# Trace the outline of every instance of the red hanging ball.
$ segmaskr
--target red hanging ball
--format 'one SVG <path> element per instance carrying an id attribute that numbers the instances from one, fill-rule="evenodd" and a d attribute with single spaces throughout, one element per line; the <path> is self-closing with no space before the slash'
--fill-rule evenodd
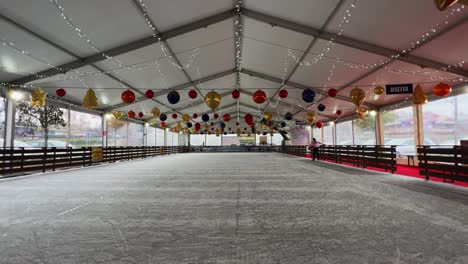
<path id="1" fill-rule="evenodd" d="M 250 125 L 253 121 L 253 116 L 250 114 L 246 114 L 244 118 L 245 122 Z"/>
<path id="2" fill-rule="evenodd" d="M 129 104 L 135 101 L 135 97 L 136 99 L 134 92 L 128 89 L 128 90 L 125 91 L 121 94 L 121 98 L 124 103 Z"/>
<path id="3" fill-rule="evenodd" d="M 195 119 L 198 118 L 198 114 L 196 113 L 195 113 L 191 116 Z"/>
<path id="4" fill-rule="evenodd" d="M 143 116 L 145 115 L 141 112 L 139 112 L 138 116 L 141 118 L 145 117 Z"/>
<path id="5" fill-rule="evenodd" d="M 323 127 L 323 123 L 319 121 L 317 122 L 316 123 L 316 127 L 320 129 L 321 128 Z"/>
<path id="6" fill-rule="evenodd" d="M 175 113 L 173 113 L 172 116 L 173 119 L 177 119 L 178 115 Z"/>
<path id="7" fill-rule="evenodd" d="M 228 130 L 231 131 L 231 128 L 229 126 Z"/>
<path id="8" fill-rule="evenodd" d="M 66 95 L 66 93 L 65 89 L 60 88 L 56 90 L 56 94 L 58 97 L 62 97 Z"/>
<path id="9" fill-rule="evenodd" d="M 270 122 L 269 120 L 268 125 L 270 128 L 273 124 L 273 122 L 271 121 Z"/>
<path id="10" fill-rule="evenodd" d="M 212 127 L 211 130 L 214 131 L 214 127 Z"/>
<path id="11" fill-rule="evenodd" d="M 255 127 L 255 123 L 250 123 L 250 125 L 248 125 L 252 128 Z"/>
<path id="12" fill-rule="evenodd" d="M 210 126 L 213 126 L 214 124 L 214 122 L 212 122 L 211 121 Z"/>
<path id="13" fill-rule="evenodd" d="M 288 95 L 288 91 L 284 89 L 283 89 L 281 90 L 280 90 L 278 95 L 279 95 L 280 98 L 286 98 Z"/>
<path id="14" fill-rule="evenodd" d="M 234 124 L 238 127 L 240 124 L 241 123 L 237 122 Z"/>
<path id="15" fill-rule="evenodd" d="M 153 98 L 155 95 L 154 91 L 153 91 L 150 89 L 145 92 L 145 96 L 149 99 Z"/>
<path id="16" fill-rule="evenodd" d="M 258 104 L 262 104 L 263 103 L 267 100 L 267 96 L 265 92 L 262 90 L 257 90 L 253 95 L 253 101 Z"/>
<path id="17" fill-rule="evenodd" d="M 165 122 L 161 122 L 160 125 L 163 129 L 164 128 L 166 127 L 166 123 Z"/>
<path id="18" fill-rule="evenodd" d="M 201 126 L 201 124 L 200 123 L 196 123 L 195 126 L 195 130 L 198 131 L 200 130 Z"/>
<path id="19" fill-rule="evenodd" d="M 225 129 L 223 128 L 220 129 L 221 132 L 225 132 Z"/>
<path id="20" fill-rule="evenodd" d="M 211 131 L 208 131 L 208 135 L 211 135 Z"/>
<path id="21" fill-rule="evenodd" d="M 337 110 L 336 113 L 337 115 L 341 115 L 342 113 L 342 111 L 341 110 Z"/>
<path id="22" fill-rule="evenodd" d="M 214 119 L 218 119 L 219 117 L 219 116 L 216 112 L 214 115 Z"/>
<path id="23" fill-rule="evenodd" d="M 197 91 L 193 90 L 191 90 L 188 92 L 188 96 L 192 99 L 193 99 L 197 98 L 198 94 Z"/>
<path id="24" fill-rule="evenodd" d="M 331 97 L 336 97 L 336 96 L 338 92 L 336 89 L 332 88 L 328 90 L 328 95 Z"/>
<path id="25" fill-rule="evenodd" d="M 235 90 L 232 92 L 232 96 L 234 99 L 238 99 L 240 96 L 240 91 L 239 90 Z"/>
<path id="26" fill-rule="evenodd" d="M 135 118 L 136 114 L 133 110 L 130 110 L 127 114 L 128 118 Z"/>
<path id="27" fill-rule="evenodd" d="M 223 115 L 223 121 L 226 122 L 230 121 L 231 117 L 228 113 L 227 113 Z"/>
<path id="28" fill-rule="evenodd" d="M 450 85 L 443 83 L 439 83 L 432 90 L 435 95 L 441 97 L 448 95 L 452 90 L 452 87 L 451 89 Z"/>

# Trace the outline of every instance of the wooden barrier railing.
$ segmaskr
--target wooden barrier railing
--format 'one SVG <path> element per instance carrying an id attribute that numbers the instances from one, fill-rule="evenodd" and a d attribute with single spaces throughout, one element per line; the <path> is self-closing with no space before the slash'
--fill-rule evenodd
<path id="1" fill-rule="evenodd" d="M 330 160 L 339 163 L 349 163 L 355 166 L 364 168 L 371 167 L 380 168 L 393 173 L 396 171 L 396 146 L 380 146 L 376 145 L 356 146 L 337 146 L 321 145 L 319 151 L 320 155 L 320 159 Z"/>
<path id="2" fill-rule="evenodd" d="M 306 145 L 287 145 L 289 146 L 285 146 L 281 147 L 281 152 L 284 153 L 297 156 L 305 157 L 307 154 L 307 150 L 308 146 Z"/>
<path id="3" fill-rule="evenodd" d="M 456 181 L 468 182 L 468 147 L 462 146 L 450 146 L 445 147 L 435 146 L 422 146 L 417 148 L 420 172 L 419 170 L 420 175 L 425 176 L 426 180 L 428 180 L 432 177 L 442 178 L 442 180 L 451 182 Z"/>
<path id="4" fill-rule="evenodd" d="M 96 161 L 92 161 L 92 147 L 72 148 L 0 148 L 0 175 L 14 174 L 37 171 L 55 171 L 56 169 L 68 167 L 81 167 L 90 166 L 97 163 L 108 162 L 114 162 L 122 160 L 129 160 L 178 153 L 187 152 L 188 148 L 183 146 L 163 147 L 112 147 L 102 148 L 102 160 Z"/>

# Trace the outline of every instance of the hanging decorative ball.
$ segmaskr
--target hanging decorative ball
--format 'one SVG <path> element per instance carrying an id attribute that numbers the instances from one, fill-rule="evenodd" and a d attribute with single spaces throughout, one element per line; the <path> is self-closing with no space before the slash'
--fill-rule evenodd
<path id="1" fill-rule="evenodd" d="M 42 90 L 41 88 L 37 87 L 30 95 L 30 106 L 33 107 L 39 106 L 44 107 L 46 103 L 46 99 L 47 93 Z M 85 103 L 84 101 L 83 104 Z M 85 97 L 86 99 L 86 96 Z"/>
<path id="2" fill-rule="evenodd" d="M 251 127 L 255 127 L 255 123 L 251 123 L 249 126 Z"/>
<path id="3" fill-rule="evenodd" d="M 205 114 L 202 115 L 202 120 L 205 122 L 209 121 L 209 115 L 205 113 Z"/>
<path id="4" fill-rule="evenodd" d="M 190 116 L 187 114 L 183 114 L 182 116 L 182 120 L 186 125 L 190 120 Z"/>
<path id="5" fill-rule="evenodd" d="M 415 88 L 412 96 L 413 104 L 418 105 L 422 105 L 426 103 L 428 101 L 423 89 L 423 88 L 421 85 L 417 85 Z"/>
<path id="6" fill-rule="evenodd" d="M 282 128 L 286 127 L 286 122 L 282 121 L 284 122 L 280 122 L 282 123 L 280 124 Z"/>
<path id="7" fill-rule="evenodd" d="M 86 94 L 83 100 L 82 106 L 85 108 L 89 108 L 91 109 L 98 108 L 98 101 L 97 97 L 95 93 L 92 89 L 88 89 Z"/>
<path id="8" fill-rule="evenodd" d="M 179 122 L 178 121 L 175 128 L 175 132 L 177 132 L 181 130 L 181 123 Z"/>
<path id="9" fill-rule="evenodd" d="M 438 83 L 432 90 L 433 94 L 434 94 L 437 96 L 442 97 L 447 95 L 452 92 L 452 87 L 449 85 L 445 83 Z"/>
<path id="10" fill-rule="evenodd" d="M 342 115 L 342 110 L 337 110 L 336 113 L 336 115 Z"/>
<path id="11" fill-rule="evenodd" d="M 195 123 L 195 127 L 194 125 L 195 131 L 199 131 L 201 127 L 201 124 L 199 123 Z"/>
<path id="12" fill-rule="evenodd" d="M 225 135 L 227 135 L 227 132 L 222 133 Z"/>
<path id="13" fill-rule="evenodd" d="M 288 97 L 288 91 L 284 89 L 280 90 L 278 94 L 280 98 L 284 98 Z"/>
<path id="14" fill-rule="evenodd" d="M 175 113 L 173 113 L 172 116 L 173 119 L 177 119 L 178 115 Z"/>
<path id="15" fill-rule="evenodd" d="M 214 131 L 214 129 L 216 128 L 212 127 L 211 130 Z"/>
<path id="16" fill-rule="evenodd" d="M 213 110 L 214 110 L 219 106 L 221 102 L 221 98 L 220 94 L 214 91 L 212 91 L 207 94 L 206 94 L 205 98 L 205 102 L 208 106 L 209 107 Z"/>
<path id="17" fill-rule="evenodd" d="M 133 110 L 130 110 L 127 114 L 128 118 L 135 118 L 136 114 Z"/>
<path id="18" fill-rule="evenodd" d="M 319 121 L 317 122 L 315 123 L 317 124 L 315 124 L 318 129 L 319 127 L 319 129 L 323 127 L 323 123 Z"/>
<path id="19" fill-rule="evenodd" d="M 240 91 L 238 90 L 234 90 L 232 93 L 233 100 L 234 99 L 238 99 L 240 96 Z"/>
<path id="20" fill-rule="evenodd" d="M 263 103 L 267 100 L 267 96 L 265 92 L 264 91 L 259 89 L 259 90 L 256 91 L 253 95 L 253 101 L 258 104 L 262 104 Z"/>
<path id="21" fill-rule="evenodd" d="M 228 130 L 231 131 L 231 127 L 229 127 Z"/>
<path id="22" fill-rule="evenodd" d="M 223 121 L 227 122 L 231 120 L 231 116 L 227 113 L 222 116 L 223 120 Z"/>
<path id="23" fill-rule="evenodd" d="M 336 96 L 338 92 L 336 89 L 332 88 L 328 90 L 328 95 L 331 97 L 336 97 Z"/>
<path id="24" fill-rule="evenodd" d="M 247 124 L 251 124 L 253 121 L 253 116 L 250 114 L 246 114 L 244 118 L 244 119 Z"/>
<path id="25" fill-rule="evenodd" d="M 154 91 L 150 89 L 146 91 L 145 94 L 146 98 L 150 99 L 154 97 L 155 95 Z"/>
<path id="26" fill-rule="evenodd" d="M 314 112 L 308 112 L 307 115 L 307 120 L 309 123 L 313 123 L 315 119 L 316 115 Z"/>
<path id="27" fill-rule="evenodd" d="M 210 130 L 207 134 L 210 135 L 212 134 Z"/>
<path id="28" fill-rule="evenodd" d="M 166 121 L 167 119 L 167 115 L 164 113 L 162 113 L 162 115 L 161 113 L 159 117 L 160 121 Z"/>
<path id="29" fill-rule="evenodd" d="M 194 119 L 198 118 L 198 114 L 196 113 L 195 112 L 192 116 L 193 120 Z"/>
<path id="30" fill-rule="evenodd" d="M 268 121 L 273 117 L 273 113 L 271 112 L 264 112 L 262 116 L 266 121 Z"/>
<path id="31" fill-rule="evenodd" d="M 188 92 L 188 96 L 192 99 L 193 99 L 197 98 L 198 94 L 196 90 L 191 90 Z"/>
<path id="32" fill-rule="evenodd" d="M 266 136 L 267 134 L 267 132 L 265 131 L 261 133 L 263 134 L 262 135 Z"/>
<path id="33" fill-rule="evenodd" d="M 143 112 L 139 112 L 138 114 L 139 118 L 143 118 L 144 117 L 144 113 Z"/>
<path id="34" fill-rule="evenodd" d="M 129 104 L 133 102 L 134 102 L 136 97 L 134 92 L 129 89 L 128 89 L 121 94 L 121 98 L 124 103 Z"/>
<path id="35" fill-rule="evenodd" d="M 267 129 L 267 125 L 265 124 L 261 124 L 261 128 L 262 130 L 266 130 Z"/>
<path id="36" fill-rule="evenodd" d="M 247 129 L 245 126 L 243 130 L 246 131 Z"/>
<path id="37" fill-rule="evenodd" d="M 323 112 L 326 108 L 327 107 L 323 104 L 319 104 L 317 108 L 318 108 L 319 111 Z"/>
<path id="38" fill-rule="evenodd" d="M 271 121 L 269 121 L 268 124 L 269 127 L 273 126 L 273 122 Z"/>
<path id="39" fill-rule="evenodd" d="M 207 131 L 209 128 L 209 126 L 206 122 L 203 126 L 203 130 Z"/>
<path id="40" fill-rule="evenodd" d="M 251 131 L 252 133 L 256 133 L 256 128 L 255 127 L 251 127 Z"/>
<path id="41" fill-rule="evenodd" d="M 189 128 L 190 128 L 194 125 L 190 122 L 187 122 L 186 126 Z"/>
<path id="42" fill-rule="evenodd" d="M 220 125 L 221 128 L 225 128 L 226 126 L 227 125 L 223 122 L 221 122 Z"/>
<path id="43" fill-rule="evenodd" d="M 236 129 L 236 133 L 238 137 L 239 137 L 241 133 L 241 129 L 239 127 Z"/>
<path id="44" fill-rule="evenodd" d="M 172 91 L 168 93 L 167 98 L 168 102 L 171 104 L 177 104 L 180 100 L 180 94 L 176 91 Z"/>
<path id="45" fill-rule="evenodd" d="M 199 133 L 202 135 L 206 134 L 202 131 Z"/>
<path id="46" fill-rule="evenodd" d="M 362 106 L 361 106 L 356 109 L 356 113 L 358 114 L 361 119 L 365 117 L 367 115 L 368 111 L 368 109 Z"/>
<path id="47" fill-rule="evenodd" d="M 384 87 L 380 86 L 378 86 L 374 88 L 374 92 L 376 95 L 380 95 L 384 93 L 385 90 Z"/>
<path id="48" fill-rule="evenodd" d="M 303 91 L 302 96 L 303 101 L 307 102 L 308 103 L 312 103 L 314 101 L 315 97 L 315 93 L 312 89 L 308 88 Z"/>
<path id="49" fill-rule="evenodd" d="M 355 87 L 357 88 L 352 89 L 350 93 L 350 98 L 354 104 L 358 107 L 362 104 L 365 98 L 365 93 L 362 89 Z"/>
<path id="50" fill-rule="evenodd" d="M 56 90 L 56 95 L 59 97 L 63 97 L 67 94 L 66 93 L 65 89 L 60 88 Z"/>
<path id="51" fill-rule="evenodd" d="M 157 118 L 160 114 L 160 109 L 158 108 L 153 108 L 151 111 L 151 113 L 153 117 L 153 118 Z"/>
<path id="52" fill-rule="evenodd" d="M 166 127 L 166 123 L 165 122 L 161 122 L 160 125 L 163 129 L 164 128 Z"/>
<path id="53" fill-rule="evenodd" d="M 216 112 L 213 117 L 215 118 L 213 119 L 218 119 L 219 117 L 219 116 Z"/>
<path id="54" fill-rule="evenodd" d="M 236 127 L 237 127 L 241 124 L 238 122 L 235 123 Z"/>
<path id="55" fill-rule="evenodd" d="M 288 120 L 292 120 L 293 116 L 292 113 L 288 112 L 285 114 L 285 119 Z"/>
<path id="56" fill-rule="evenodd" d="M 260 121 L 261 124 L 266 124 L 267 122 L 268 121 L 264 118 L 263 117 Z"/>
<path id="57" fill-rule="evenodd" d="M 214 126 L 214 122 L 210 122 L 210 126 Z"/>
<path id="58" fill-rule="evenodd" d="M 123 112 L 117 111 L 116 112 L 112 112 L 113 117 L 117 120 L 118 120 L 123 116 Z"/>

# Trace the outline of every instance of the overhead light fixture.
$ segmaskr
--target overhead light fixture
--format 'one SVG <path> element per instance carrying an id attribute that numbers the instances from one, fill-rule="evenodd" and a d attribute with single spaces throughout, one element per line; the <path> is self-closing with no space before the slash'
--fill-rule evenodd
<path id="1" fill-rule="evenodd" d="M 104 116 L 104 118 L 107 120 L 109 120 L 114 116 L 110 113 L 106 113 Z"/>
<path id="2" fill-rule="evenodd" d="M 145 127 L 149 127 L 150 124 L 146 122 L 145 125 Z"/>
<path id="3" fill-rule="evenodd" d="M 373 110 L 372 111 L 371 110 L 369 114 L 374 117 L 377 115 L 377 111 Z"/>
<path id="4" fill-rule="evenodd" d="M 334 121 L 330 121 L 329 124 L 329 125 L 334 126 L 335 122 Z"/>
<path id="5" fill-rule="evenodd" d="M 11 91 L 9 94 L 10 99 L 12 99 L 16 101 L 18 101 L 22 99 L 23 99 L 24 95 L 23 93 L 16 91 Z"/>

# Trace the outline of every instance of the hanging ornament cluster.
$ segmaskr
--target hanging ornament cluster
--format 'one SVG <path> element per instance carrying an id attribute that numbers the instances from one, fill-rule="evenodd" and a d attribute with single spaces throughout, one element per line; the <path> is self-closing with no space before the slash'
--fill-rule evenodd
<path id="1" fill-rule="evenodd" d="M 417 85 L 415 88 L 412 96 L 413 104 L 418 105 L 422 105 L 426 103 L 428 101 L 423 89 L 423 88 L 421 85 Z"/>
<path id="2" fill-rule="evenodd" d="M 278 94 L 280 98 L 287 98 L 288 96 L 288 91 L 284 89 L 280 90 Z"/>
<path id="3" fill-rule="evenodd" d="M 146 98 L 151 99 L 155 96 L 155 94 L 153 90 L 150 89 L 146 91 L 145 94 Z"/>
<path id="4" fill-rule="evenodd" d="M 98 108 L 98 101 L 97 97 L 95 93 L 92 89 L 88 89 L 86 94 L 83 100 L 82 106 L 85 108 L 88 108 L 93 109 Z"/>
<path id="5" fill-rule="evenodd" d="M 436 96 L 443 97 L 447 95 L 452 92 L 452 87 L 449 85 L 444 83 L 440 83 L 433 87 L 432 91 Z"/>
<path id="6" fill-rule="evenodd" d="M 39 107 L 44 107 L 46 103 L 46 98 L 47 94 L 41 88 L 37 87 L 30 95 L 30 106 L 32 107 L 41 106 Z"/>
<path id="7" fill-rule="evenodd" d="M 56 95 L 59 97 L 63 97 L 67 94 L 66 93 L 65 89 L 60 88 L 56 90 Z"/>
<path id="8" fill-rule="evenodd" d="M 191 90 L 188 92 L 188 96 L 192 99 L 193 99 L 197 98 L 198 94 L 196 90 Z"/>
<path id="9" fill-rule="evenodd" d="M 221 98 L 220 94 L 214 91 L 210 91 L 205 97 L 205 102 L 208 106 L 209 107 L 213 110 L 215 110 L 221 103 Z"/>
<path id="10" fill-rule="evenodd" d="M 259 89 L 259 90 L 256 91 L 253 95 L 253 101 L 258 104 L 262 104 L 263 103 L 267 100 L 267 96 L 265 92 L 264 91 Z"/>
<path id="11" fill-rule="evenodd" d="M 364 101 L 365 97 L 365 93 L 362 89 L 355 87 L 357 88 L 352 89 L 350 93 L 350 98 L 353 103 L 354 104 L 358 107 L 360 107 Z"/>
<path id="12" fill-rule="evenodd" d="M 168 102 L 171 104 L 177 104 L 180 100 L 180 94 L 176 91 L 172 91 L 168 93 L 167 98 Z"/>
<path id="13" fill-rule="evenodd" d="M 356 110 L 356 112 L 359 116 L 361 119 L 365 117 L 367 115 L 368 111 L 368 109 L 362 106 L 359 106 Z"/>
<path id="14" fill-rule="evenodd" d="M 312 103 L 314 101 L 315 97 L 315 93 L 312 89 L 308 88 L 303 91 L 302 96 L 303 101 L 305 101 L 307 103 Z"/>
<path id="15" fill-rule="evenodd" d="M 127 91 L 122 92 L 121 97 L 122 101 L 127 104 L 133 103 L 135 101 L 136 97 L 134 92 L 129 89 L 125 90 Z"/>

